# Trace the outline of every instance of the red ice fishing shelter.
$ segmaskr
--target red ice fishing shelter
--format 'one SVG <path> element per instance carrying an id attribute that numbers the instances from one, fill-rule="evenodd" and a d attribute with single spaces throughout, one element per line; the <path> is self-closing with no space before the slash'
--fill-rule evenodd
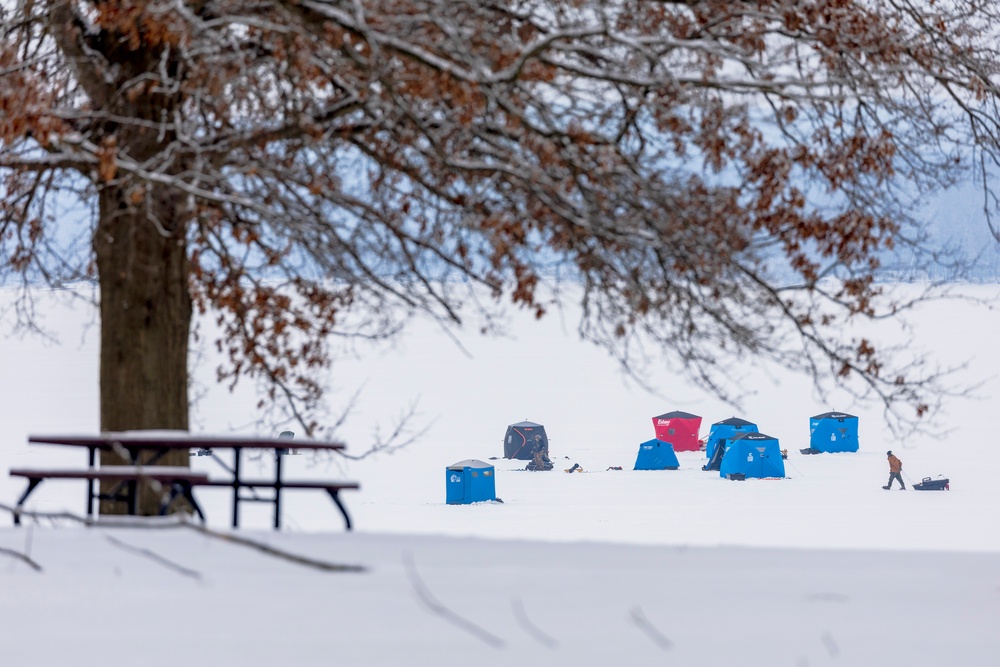
<path id="1" fill-rule="evenodd" d="M 656 439 L 671 443 L 675 451 L 696 451 L 700 450 L 699 433 L 702 417 L 681 411 L 673 411 L 652 418 Z"/>

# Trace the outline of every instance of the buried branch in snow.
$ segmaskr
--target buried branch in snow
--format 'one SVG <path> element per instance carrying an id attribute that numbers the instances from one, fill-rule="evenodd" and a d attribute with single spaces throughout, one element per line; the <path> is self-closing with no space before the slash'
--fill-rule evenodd
<path id="1" fill-rule="evenodd" d="M 41 512 L 21 510 L 0 503 L 1 510 L 38 520 L 42 519 L 55 520 L 64 519 L 91 527 L 156 529 L 187 528 L 203 535 L 241 546 L 250 548 L 273 557 L 317 570 L 328 572 L 365 572 L 365 567 L 358 565 L 332 563 L 292 553 L 266 544 L 237 535 L 214 530 L 192 522 L 183 515 L 177 514 L 162 518 L 144 517 L 131 517 L 113 520 L 90 519 L 68 512 Z"/>

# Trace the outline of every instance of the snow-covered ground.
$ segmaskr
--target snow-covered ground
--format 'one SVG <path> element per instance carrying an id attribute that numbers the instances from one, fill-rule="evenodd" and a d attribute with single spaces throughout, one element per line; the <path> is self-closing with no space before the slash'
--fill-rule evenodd
<path id="1" fill-rule="evenodd" d="M 343 494 L 358 530 L 345 534 L 333 505 L 317 491 L 286 494 L 282 533 L 270 532 L 268 507 L 247 506 L 240 534 L 313 559 L 365 566 L 362 574 L 316 571 L 184 529 L 77 528 L 65 523 L 0 529 L 0 547 L 32 555 L 42 573 L 0 552 L 0 665 L 106 664 L 110 645 L 145 664 L 346 665 L 570 664 L 785 665 L 996 665 L 1000 650 L 1000 488 L 994 479 L 1000 456 L 994 422 L 1000 388 L 996 307 L 957 301 L 925 306 L 911 317 L 918 344 L 946 364 L 969 363 L 958 379 L 982 383 L 970 397 L 948 401 L 944 437 L 892 438 L 876 406 L 821 402 L 805 380 L 772 368 L 734 368 L 733 379 L 751 393 L 741 410 L 722 404 L 671 374 L 646 378 L 660 393 L 650 394 L 624 378 L 606 354 L 575 339 L 572 321 L 513 319 L 511 340 L 461 336 L 467 355 L 431 325 L 415 326 L 394 348 L 336 364 L 333 402 L 365 387 L 342 434 L 353 452 L 365 449 L 374 425 L 384 430 L 415 400 L 426 434 L 406 450 L 358 461 L 289 457 L 290 476 L 333 476 L 360 481 L 361 491 Z M 28 433 L 97 431 L 97 333 L 90 310 L 41 293 L 38 306 L 61 343 L 9 335 L 11 313 L 0 319 L 0 502 L 13 504 L 24 483 L 4 475 L 9 466 L 84 464 L 81 451 L 26 445 Z M 681 452 L 679 471 L 631 471 L 639 443 L 653 436 L 651 416 L 676 409 L 703 415 L 703 436 L 711 423 L 735 414 L 755 422 L 789 451 L 786 480 L 730 482 L 702 470 L 703 454 Z M 445 504 L 445 466 L 462 459 L 500 457 L 505 426 L 526 419 L 545 424 L 557 470 L 543 473 L 521 471 L 522 463 L 497 459 L 497 494 L 505 502 L 458 506 Z M 255 399 L 243 388 L 232 394 L 210 386 L 215 366 L 208 355 L 195 371 L 196 390 L 208 389 L 195 408 L 195 431 L 210 433 L 253 430 Z M 860 416 L 861 452 L 807 457 L 809 416 L 834 408 Z M 908 478 L 943 475 L 952 479 L 950 492 L 884 491 L 887 448 L 900 455 Z M 33 509 L 83 511 L 83 484 L 49 482 L 32 497 Z M 213 528 L 225 530 L 230 509 L 226 490 L 205 490 L 199 495 Z M 963 287 L 968 295 L 997 299 L 1000 287 Z M 196 457 L 193 466 L 211 471 L 211 461 Z M 576 462 L 588 473 L 563 473 Z"/>

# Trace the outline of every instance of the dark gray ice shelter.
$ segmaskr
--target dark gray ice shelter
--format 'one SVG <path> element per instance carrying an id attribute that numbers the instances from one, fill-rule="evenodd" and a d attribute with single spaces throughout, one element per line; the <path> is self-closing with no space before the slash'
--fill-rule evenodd
<path id="1" fill-rule="evenodd" d="M 511 459 L 532 460 L 536 451 L 540 451 L 546 454 L 548 453 L 548 441 L 544 426 L 530 421 L 523 421 L 508 426 L 504 440 L 504 458 Z"/>

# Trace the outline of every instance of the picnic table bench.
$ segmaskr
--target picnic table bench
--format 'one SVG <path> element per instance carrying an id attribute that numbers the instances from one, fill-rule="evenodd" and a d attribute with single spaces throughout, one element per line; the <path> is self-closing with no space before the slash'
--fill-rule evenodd
<path id="1" fill-rule="evenodd" d="M 17 502 L 14 517 L 14 525 L 20 525 L 20 510 L 34 490 L 44 481 L 50 479 L 80 479 L 92 482 L 96 480 L 107 480 L 121 483 L 120 490 L 112 494 L 94 494 L 92 485 L 88 485 L 87 517 L 93 516 L 93 500 L 98 499 L 120 500 L 126 502 L 129 515 L 135 515 L 138 511 L 138 501 L 137 484 L 143 480 L 153 480 L 166 486 L 169 490 L 161 500 L 161 513 L 164 513 L 174 499 L 179 496 L 187 500 L 200 518 L 204 521 L 204 513 L 192 495 L 192 485 L 209 481 L 207 473 L 193 471 L 189 468 L 172 466 L 105 466 L 101 468 L 73 469 L 36 469 L 16 468 L 9 471 L 10 476 L 28 478 L 28 486 Z"/>
<path id="2" fill-rule="evenodd" d="M 341 490 L 356 490 L 360 488 L 357 482 L 340 482 L 283 480 L 279 482 L 272 480 L 246 480 L 234 481 L 214 479 L 208 479 L 191 482 L 191 487 L 222 487 L 234 489 L 234 503 L 239 502 L 263 502 L 275 504 L 275 528 L 280 527 L 278 513 L 280 506 L 279 493 L 284 489 L 309 489 L 326 491 L 343 516 L 347 531 L 352 529 L 351 519 L 339 495 Z M 240 489 L 262 489 L 273 489 L 276 494 L 272 497 L 262 497 L 237 495 Z M 238 517 L 234 514 L 234 528 L 238 523 Z"/>
<path id="3" fill-rule="evenodd" d="M 184 498 L 204 521 L 204 514 L 194 497 L 193 489 L 201 487 L 231 488 L 233 492 L 232 526 L 239 527 L 239 507 L 241 502 L 265 502 L 274 505 L 274 528 L 280 528 L 281 493 L 287 489 L 325 490 L 344 518 L 346 529 L 352 530 L 351 519 L 338 493 L 343 490 L 356 490 L 360 486 L 355 482 L 326 480 L 288 480 L 284 478 L 282 460 L 291 448 L 298 451 L 338 451 L 345 447 L 341 443 L 301 440 L 291 441 L 286 437 L 277 438 L 209 436 L 192 435 L 182 431 L 126 431 L 103 433 L 97 436 L 49 435 L 29 435 L 29 443 L 80 447 L 88 449 L 88 469 L 12 469 L 9 474 L 28 478 L 30 484 L 16 505 L 18 510 L 37 487 L 46 479 L 87 479 L 87 514 L 92 517 L 94 500 L 107 499 L 127 501 L 130 514 L 136 512 L 137 483 L 144 479 L 157 481 L 164 485 L 166 492 L 161 502 L 161 510 L 165 510 L 178 496 Z M 157 462 L 170 450 L 195 450 L 194 456 L 209 456 L 223 471 L 223 477 L 215 477 L 183 467 L 157 466 Z M 274 476 L 247 480 L 242 470 L 242 453 L 246 449 L 272 451 L 275 457 Z M 97 451 L 114 451 L 128 460 L 130 466 L 97 466 Z M 94 482 L 103 480 L 121 483 L 113 493 L 94 493 Z M 217 455 L 216 450 L 231 450 L 233 454 L 231 465 Z M 259 489 L 269 489 L 274 493 L 261 497 L 255 492 Z M 19 514 L 15 514 L 15 524 L 19 523 Z M 244 490 L 249 490 L 251 495 L 245 495 Z"/>

